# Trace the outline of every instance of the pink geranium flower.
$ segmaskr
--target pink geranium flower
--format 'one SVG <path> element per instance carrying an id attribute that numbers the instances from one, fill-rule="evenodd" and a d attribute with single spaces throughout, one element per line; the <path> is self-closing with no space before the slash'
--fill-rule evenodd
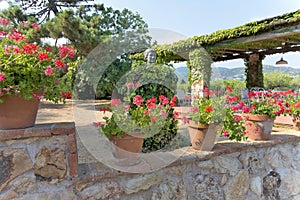
<path id="1" fill-rule="evenodd" d="M 50 66 L 48 66 L 46 70 L 44 72 L 46 76 L 51 76 L 55 74 L 55 69 Z"/>
<path id="2" fill-rule="evenodd" d="M 5 81 L 5 74 L 1 72 L 0 73 L 0 81 L 3 82 Z"/>
<path id="3" fill-rule="evenodd" d="M 138 106 L 143 104 L 144 100 L 143 100 L 142 96 L 138 95 L 136 95 L 133 100 L 133 104 Z"/>

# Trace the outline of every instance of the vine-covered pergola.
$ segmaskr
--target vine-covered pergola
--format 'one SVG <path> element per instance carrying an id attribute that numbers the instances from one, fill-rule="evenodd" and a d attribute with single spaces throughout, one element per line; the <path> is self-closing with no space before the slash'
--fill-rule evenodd
<path id="1" fill-rule="evenodd" d="M 224 61 L 235 59 L 244 59 L 246 67 L 246 84 L 247 88 L 256 87 L 263 87 L 263 79 L 262 60 L 268 55 L 279 53 L 283 53 L 300 50 L 300 10 L 297 11 L 258 21 L 254 21 L 231 29 L 220 30 L 208 35 L 196 36 L 170 44 L 159 45 L 153 47 L 157 52 L 157 63 L 167 63 L 172 61 L 177 62 L 187 61 L 190 72 L 190 80 L 192 84 L 200 84 L 201 87 L 209 84 L 211 72 L 211 65 L 213 62 Z M 132 55 L 133 61 L 140 63 L 143 61 L 143 52 Z"/>

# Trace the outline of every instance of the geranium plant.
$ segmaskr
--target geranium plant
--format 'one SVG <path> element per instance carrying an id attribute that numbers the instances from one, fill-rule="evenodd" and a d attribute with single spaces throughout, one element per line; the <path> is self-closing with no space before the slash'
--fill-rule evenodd
<path id="1" fill-rule="evenodd" d="M 143 137 L 149 137 L 159 132 L 162 128 L 166 122 L 166 119 L 170 112 L 173 111 L 173 106 L 174 108 L 176 102 L 176 98 L 169 99 L 161 94 L 158 99 L 152 96 L 150 99 L 145 99 L 140 95 L 135 95 L 132 103 L 128 102 L 123 102 L 119 99 L 112 99 L 111 103 L 110 108 L 101 108 L 102 112 L 111 111 L 112 115 L 109 117 L 104 117 L 105 123 L 95 123 L 94 125 L 100 128 L 99 131 L 109 138 L 115 135 L 119 137 L 123 137 L 124 133 L 131 134 L 138 132 L 144 135 Z M 174 115 L 177 117 L 177 114 Z"/>
<path id="2" fill-rule="evenodd" d="M 194 99 L 193 106 L 189 114 L 190 120 L 191 120 L 198 124 L 211 124 L 213 123 L 218 125 L 217 131 L 219 135 L 227 137 L 231 140 L 235 140 L 240 141 L 246 139 L 246 135 L 244 124 L 244 117 L 239 114 L 238 111 L 242 107 L 246 105 L 242 102 L 238 103 L 240 98 L 236 96 L 232 96 L 232 89 L 226 86 L 226 92 L 227 92 L 226 96 L 216 96 L 214 91 L 210 91 L 206 89 L 205 94 L 206 97 L 198 97 Z M 185 123 L 189 122 L 189 118 L 184 118 Z"/>
<path id="3" fill-rule="evenodd" d="M 247 139 L 244 123 L 245 121 L 244 117 L 236 113 L 233 108 L 231 108 L 227 106 L 225 109 L 226 109 L 226 113 L 222 124 L 222 128 L 218 131 L 219 135 L 221 135 L 225 137 L 227 137 L 231 140 L 234 140 L 239 141 Z"/>
<path id="4" fill-rule="evenodd" d="M 240 110 L 246 107 L 245 103 L 242 100 L 241 102 L 239 97 L 234 95 L 232 88 L 228 86 L 226 86 L 226 90 L 225 95 L 226 93 L 225 100 L 226 98 L 225 112 L 226 112 L 223 120 L 222 127 L 218 132 L 221 136 L 227 137 L 231 140 L 234 140 L 239 141 L 247 139 L 244 123 L 245 123 L 245 118 L 241 115 Z"/>
<path id="5" fill-rule="evenodd" d="M 0 103 L 2 95 L 13 95 L 22 96 L 28 100 L 34 98 L 43 98 L 57 102 L 70 97 L 70 75 L 68 72 L 68 67 L 74 63 L 75 51 L 71 46 L 64 46 L 52 47 L 48 45 L 38 45 L 35 43 L 31 43 L 23 31 L 16 29 L 5 19 L 0 19 L 0 34 L 1 38 L 0 55 Z M 33 34 L 39 31 L 38 25 L 33 23 L 31 24 L 23 22 L 22 27 L 29 29 Z"/>
<path id="6" fill-rule="evenodd" d="M 300 100 L 299 93 L 297 92 L 293 92 L 290 90 L 279 93 L 284 96 L 285 96 L 285 100 L 284 100 L 286 108 L 285 110 L 285 114 L 294 115 L 300 115 Z"/>
<path id="7" fill-rule="evenodd" d="M 278 93 L 274 93 L 270 91 L 265 92 L 261 91 L 257 91 L 259 92 L 249 92 L 248 95 L 251 101 L 251 105 L 250 107 L 244 106 L 242 109 L 243 113 L 257 114 L 260 115 L 267 115 L 272 118 L 273 118 L 280 115 L 285 113 L 285 105 L 282 96 Z"/>
<path id="8" fill-rule="evenodd" d="M 225 114 L 224 105 L 224 98 L 213 95 L 212 96 L 213 92 L 208 90 L 209 89 L 205 89 L 205 97 L 194 97 L 191 109 L 189 113 L 188 114 L 188 118 L 184 117 L 183 119 L 185 123 L 188 123 L 190 119 L 191 120 L 195 122 L 197 124 L 208 125 L 214 123 L 219 124 L 217 123 L 221 123 Z"/>

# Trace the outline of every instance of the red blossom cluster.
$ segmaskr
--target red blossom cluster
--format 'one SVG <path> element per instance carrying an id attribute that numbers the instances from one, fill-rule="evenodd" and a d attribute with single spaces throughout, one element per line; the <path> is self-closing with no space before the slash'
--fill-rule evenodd
<path id="1" fill-rule="evenodd" d="M 67 99 L 71 99 L 72 97 L 72 96 L 71 92 L 62 92 L 61 96 L 63 97 L 61 98 Z"/>
<path id="2" fill-rule="evenodd" d="M 170 99 L 161 94 L 158 98 L 158 99 L 154 97 L 144 100 L 142 96 L 140 95 L 135 95 L 132 100 L 132 104 L 126 104 L 129 102 L 123 102 L 119 99 L 112 99 L 110 104 L 110 108 L 104 107 L 100 107 L 100 111 L 105 113 L 107 111 L 113 111 L 112 108 L 117 106 L 117 110 L 124 110 L 123 114 L 128 115 L 132 115 L 133 119 L 137 121 L 142 120 L 140 121 L 144 121 L 145 120 L 141 118 L 143 118 L 150 120 L 147 122 L 151 122 L 155 123 L 159 118 L 166 118 L 168 115 L 170 111 L 172 111 L 174 119 L 178 118 L 179 114 L 171 109 L 176 105 L 177 99 L 178 98 L 174 97 Z M 100 127 L 104 125 L 100 122 L 95 122 L 92 124 L 96 127 Z M 126 84 L 126 88 L 127 86 L 131 88 L 137 85 L 135 84 Z"/>
<path id="3" fill-rule="evenodd" d="M 23 65 L 31 69 L 23 69 L 22 72 L 31 73 L 31 76 L 35 76 L 29 70 L 34 69 L 35 73 L 43 74 L 47 77 L 52 77 L 53 82 L 53 86 L 50 88 L 56 88 L 55 85 L 59 84 L 59 79 L 67 72 L 68 66 L 67 62 L 75 56 L 75 51 L 72 46 L 59 46 L 57 51 L 53 51 L 52 47 L 47 47 L 43 48 L 33 43 L 28 42 L 25 34 L 21 31 L 10 27 L 10 22 L 4 18 L 0 18 L 0 25 L 3 30 L 0 31 L 0 36 L 4 37 L 1 42 L 2 42 L 0 69 L 1 94 L 8 93 L 8 92 L 13 93 L 12 91 L 18 91 L 19 86 L 8 82 L 12 75 L 16 76 L 16 73 L 11 73 L 10 69 L 17 63 L 20 67 L 22 62 L 27 62 Z M 31 23 L 31 27 L 36 31 L 40 30 L 39 26 L 35 23 Z M 70 98 L 70 93 L 62 93 L 61 96 L 63 98 Z M 23 22 L 20 27 L 28 27 L 27 22 Z M 45 80 L 45 77 L 41 78 Z"/>
<path id="4" fill-rule="evenodd" d="M 226 95 L 226 102 L 231 105 L 230 106 L 231 110 L 235 112 L 241 111 L 243 113 L 261 114 L 265 114 L 270 116 L 273 117 L 288 113 L 290 109 L 288 108 L 290 107 L 286 100 L 286 96 L 289 95 L 293 94 L 294 95 L 292 91 L 291 90 L 279 92 L 273 92 L 270 90 L 268 91 L 252 91 L 248 92 L 248 97 L 251 101 L 251 105 L 247 105 L 242 101 L 239 100 L 241 99 L 237 96 Z M 231 92 L 233 91 L 231 87 L 226 86 L 226 91 Z"/>

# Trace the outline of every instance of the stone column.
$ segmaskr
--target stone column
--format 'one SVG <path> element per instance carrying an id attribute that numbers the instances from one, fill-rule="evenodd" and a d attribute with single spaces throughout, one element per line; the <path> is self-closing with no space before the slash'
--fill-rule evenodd
<path id="1" fill-rule="evenodd" d="M 263 88 L 264 87 L 263 78 L 263 70 L 262 61 L 264 57 L 265 56 L 255 53 L 257 54 L 252 54 L 250 55 L 246 58 L 245 59 L 246 71 L 245 69 L 246 77 L 246 87 L 249 89 L 253 87 L 259 87 Z"/>
<path id="2" fill-rule="evenodd" d="M 211 65 L 213 61 L 212 60 L 208 52 L 203 48 L 199 48 L 189 53 L 189 60 L 190 78 L 192 99 L 197 96 L 202 97 L 204 97 L 204 88 L 209 88 L 211 75 Z"/>

